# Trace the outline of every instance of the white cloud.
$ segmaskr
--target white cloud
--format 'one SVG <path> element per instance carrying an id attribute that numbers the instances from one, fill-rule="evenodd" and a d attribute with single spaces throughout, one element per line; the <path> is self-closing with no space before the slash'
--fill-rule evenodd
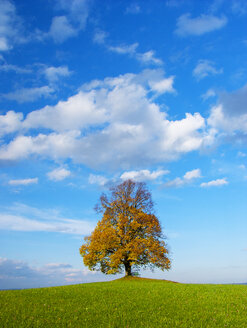
<path id="1" fill-rule="evenodd" d="M 227 22 L 227 18 L 225 16 L 219 17 L 218 17 L 211 15 L 207 15 L 203 14 L 200 16 L 192 19 L 190 14 L 185 14 L 181 16 L 180 16 L 177 21 L 177 27 L 175 31 L 176 34 L 180 36 L 196 35 L 197 36 L 219 29 L 225 26 Z"/>
<path id="2" fill-rule="evenodd" d="M 16 9 L 14 5 L 11 1 L 5 0 L 1 0 L 0 3 L 0 51 L 6 51 L 11 49 L 15 43 L 19 43 L 24 41 L 24 39 L 21 34 L 22 30 L 22 27 L 20 19 L 17 15 L 16 13 Z"/>
<path id="3" fill-rule="evenodd" d="M 53 220 L 51 221 L 58 220 L 56 219 L 60 218 L 58 209 L 40 209 L 26 205 L 26 204 L 16 202 L 10 206 L 3 208 L 2 212 L 6 211 L 4 212 L 14 215 L 19 215 L 27 217 L 31 217 L 33 219 L 40 220 Z"/>
<path id="4" fill-rule="evenodd" d="M 92 232 L 94 225 L 91 223 L 86 221 L 66 219 L 62 219 L 59 221 L 47 221 L 43 222 L 16 215 L 12 215 L 3 213 L 0 213 L 0 230 L 23 231 L 57 232 L 62 233 L 73 234 L 86 235 Z"/>
<path id="5" fill-rule="evenodd" d="M 13 186 L 24 185 L 37 184 L 38 182 L 38 178 L 30 178 L 26 179 L 21 179 L 9 180 L 9 185 L 15 185 Z"/>
<path id="6" fill-rule="evenodd" d="M 9 46 L 7 42 L 6 38 L 2 37 L 0 37 L 0 51 L 4 51 L 9 50 Z"/>
<path id="7" fill-rule="evenodd" d="M 8 145 L 3 145 L 0 149 L 0 159 L 5 160 L 13 160 L 24 159 L 33 154 L 42 155 L 50 157 L 53 159 L 66 158 L 71 156 L 76 149 L 79 150 L 75 139 L 78 134 L 75 132 L 67 132 L 69 133 L 60 134 L 52 133 L 47 135 L 43 134 L 39 134 L 35 137 L 22 135 L 17 137 L 13 140 Z"/>
<path id="8" fill-rule="evenodd" d="M 16 90 L 16 91 L 5 94 L 2 94 L 2 98 L 3 97 L 10 100 L 14 100 L 20 103 L 28 102 L 32 102 L 40 98 L 45 97 L 43 98 L 50 97 L 55 91 L 52 87 L 48 86 L 41 86 L 43 87 L 24 88 Z"/>
<path id="9" fill-rule="evenodd" d="M 90 5 L 91 1 L 89 0 L 72 0 L 68 2 L 67 0 L 57 0 L 58 8 L 58 9 L 62 9 L 66 11 L 71 21 L 78 24 L 78 28 L 80 29 L 84 29 L 86 24 L 90 8 Z"/>
<path id="10" fill-rule="evenodd" d="M 95 33 L 94 38 L 94 42 L 104 45 L 109 51 L 114 52 L 120 54 L 125 54 L 130 56 L 136 59 L 140 62 L 145 65 L 150 65 L 161 66 L 163 63 L 163 61 L 155 56 L 155 52 L 152 50 L 142 53 L 137 51 L 137 49 L 139 45 L 138 43 L 134 43 L 129 45 L 110 45 L 105 42 L 106 38 L 106 34 L 104 32 L 100 31 Z"/>
<path id="11" fill-rule="evenodd" d="M 62 233 L 72 234 L 87 235 L 91 233 L 95 226 L 95 222 L 91 222 L 87 220 L 71 219 L 61 217 L 58 212 L 50 210 L 44 210 L 32 208 L 28 206 L 14 206 L 14 207 L 0 210 L 0 230 L 23 231 L 57 232 Z M 21 212 L 18 212 L 20 208 Z"/>
<path id="12" fill-rule="evenodd" d="M 175 91 L 173 87 L 174 80 L 174 76 L 172 76 L 170 77 L 162 80 L 155 82 L 157 81 L 151 81 L 150 85 L 151 89 L 159 94 L 165 93 L 168 92 L 173 92 Z"/>
<path id="13" fill-rule="evenodd" d="M 76 269 L 72 267 L 72 265 L 64 263 L 48 263 L 43 266 L 44 267 L 38 268 L 38 271 L 43 273 L 43 272 L 49 275 L 55 275 L 53 276 L 64 275 L 65 282 L 73 282 L 73 283 L 77 282 L 81 282 L 86 275 L 94 275 L 97 273 L 94 271 L 90 271 L 90 270 L 86 268 L 82 269 Z"/>
<path id="14" fill-rule="evenodd" d="M 57 131 L 64 131 L 69 130 L 82 129 L 91 125 L 95 125 L 103 123 L 107 121 L 106 109 L 103 103 L 101 107 L 100 100 L 100 94 L 97 95 L 94 91 L 88 92 L 79 91 L 76 95 L 72 96 L 66 101 L 60 101 L 57 105 L 53 106 L 47 106 L 39 110 L 34 111 L 29 113 L 24 123 L 24 127 L 29 128 L 34 128 L 43 127 Z M 101 95 L 104 97 L 104 94 Z"/>
<path id="15" fill-rule="evenodd" d="M 85 28 L 85 27 L 89 12 L 89 7 L 90 1 L 86 0 L 73 0 L 71 1 L 57 0 L 58 9 L 65 11 L 65 15 L 53 17 L 51 25 L 50 30 L 47 35 L 52 37 L 56 43 L 61 43 L 67 40 L 68 38 L 76 36 L 79 32 Z"/>
<path id="16" fill-rule="evenodd" d="M 201 173 L 200 169 L 195 169 L 190 171 L 189 171 L 185 173 L 184 178 L 184 180 L 191 180 L 196 178 L 200 178 L 201 177 Z"/>
<path id="17" fill-rule="evenodd" d="M 130 45 L 112 46 L 107 46 L 107 49 L 113 52 L 115 52 L 119 54 L 127 54 L 134 57 L 139 61 L 144 64 L 147 65 L 152 64 L 150 65 L 155 65 L 159 66 L 163 64 L 162 60 L 156 57 L 155 56 L 155 52 L 152 50 L 148 51 L 144 53 L 137 52 L 138 43 L 135 43 Z"/>
<path id="18" fill-rule="evenodd" d="M 92 168 L 104 167 L 127 170 L 140 167 L 144 164 L 148 165 L 176 159 L 183 154 L 199 149 L 207 143 L 210 137 L 205 130 L 205 119 L 198 113 L 193 114 L 187 113 L 184 118 L 177 120 L 169 120 L 166 113 L 154 101 L 154 96 L 159 92 L 170 91 L 172 78 L 168 77 L 169 83 L 164 83 L 165 78 L 162 70 L 145 70 L 141 73 L 121 75 L 115 78 L 107 78 L 102 81 L 94 81 L 83 86 L 79 92 L 65 101 L 60 101 L 56 106 L 47 106 L 41 109 L 29 113 L 22 122 L 17 135 L 3 142 L 0 147 L 0 160 L 15 160 L 27 158 L 32 155 L 39 155 L 56 160 L 63 159 L 70 159 L 77 163 L 81 163 Z M 38 128 L 44 128 L 46 132 L 38 133 Z M 97 160 L 94 159 L 97 153 Z M 30 135 L 29 130 L 33 131 Z"/>
<path id="19" fill-rule="evenodd" d="M 215 97 L 216 95 L 216 94 L 215 90 L 211 89 L 208 89 L 206 93 L 201 96 L 204 101 L 212 97 Z"/>
<path id="20" fill-rule="evenodd" d="M 132 55 L 136 53 L 136 48 L 138 47 L 138 43 L 133 43 L 135 44 L 127 45 L 112 46 L 108 46 L 108 50 L 113 51 L 111 52 L 115 52 L 119 54 L 127 54 Z"/>
<path id="21" fill-rule="evenodd" d="M 66 40 L 71 37 L 76 36 L 78 32 L 69 22 L 66 16 L 55 16 L 57 17 L 53 17 L 53 18 L 50 29 L 49 34 L 54 40 L 55 42 L 60 43 L 64 42 Z"/>
<path id="22" fill-rule="evenodd" d="M 159 66 L 163 64 L 163 61 L 155 56 L 155 52 L 152 50 L 151 50 L 144 53 L 136 53 L 136 58 L 140 61 L 145 64 L 151 64 Z"/>
<path id="23" fill-rule="evenodd" d="M 32 153 L 32 148 L 33 142 L 32 137 L 23 136 L 19 136 L 14 139 L 7 145 L 3 145 L 0 149 L 0 159 L 4 161 L 7 160 L 14 160 L 28 158 L 26 157 Z"/>
<path id="24" fill-rule="evenodd" d="M 106 177 L 99 175 L 90 174 L 89 177 L 88 181 L 89 181 L 90 184 L 97 184 L 101 186 L 103 186 L 109 181 Z"/>
<path id="25" fill-rule="evenodd" d="M 54 67 L 52 66 L 50 67 L 46 67 L 43 72 L 43 73 L 47 79 L 50 83 L 57 82 L 61 77 L 65 77 L 70 76 L 72 72 L 70 71 L 69 70 L 67 66 Z"/>
<path id="26" fill-rule="evenodd" d="M 0 115 L 0 136 L 3 135 L 14 132 L 21 128 L 21 122 L 23 119 L 23 113 L 17 113 L 13 111 L 9 111 L 4 115 Z"/>
<path id="27" fill-rule="evenodd" d="M 229 131 L 234 130 L 238 128 L 239 127 L 238 122 L 239 124 L 239 118 L 235 119 L 234 127 L 232 124 L 233 122 L 226 117 L 225 118 L 224 111 L 224 110 L 222 105 L 218 105 L 213 107 L 212 107 L 210 115 L 208 119 L 208 124 L 214 127 L 215 128 L 220 129 L 218 128 L 231 132 Z"/>
<path id="28" fill-rule="evenodd" d="M 201 185 L 199 186 L 204 187 L 209 187 L 218 186 L 227 185 L 228 183 L 227 179 L 226 178 L 222 178 L 222 179 L 213 180 L 208 182 L 201 183 Z"/>
<path id="29" fill-rule="evenodd" d="M 71 175 L 71 172 L 68 170 L 64 168 L 60 167 L 60 168 L 55 169 L 50 172 L 47 173 L 48 178 L 51 180 L 55 181 L 59 181 L 63 180 Z"/>
<path id="30" fill-rule="evenodd" d="M 139 171 L 128 171 L 123 173 L 120 177 L 120 179 L 125 180 L 132 179 L 130 180 L 139 181 L 150 181 L 155 180 L 160 177 L 164 175 L 169 173 L 169 171 L 167 170 L 157 170 L 152 172 L 148 170 L 141 170 Z"/>
<path id="31" fill-rule="evenodd" d="M 179 187 L 184 185 L 185 183 L 183 179 L 179 178 L 175 178 L 174 180 L 171 180 L 165 183 L 164 186 L 164 187 L 168 188 L 175 187 Z"/>
<path id="32" fill-rule="evenodd" d="M 223 69 L 218 69 L 218 70 L 214 67 L 214 63 L 212 61 L 206 60 L 199 60 L 196 67 L 195 67 L 193 71 L 193 75 L 199 80 L 200 80 L 210 75 L 214 75 L 223 73 Z"/>
<path id="33" fill-rule="evenodd" d="M 169 181 L 164 184 L 164 187 L 170 188 L 171 187 L 179 187 L 192 183 L 194 180 L 195 179 L 201 178 L 201 173 L 200 169 L 195 169 L 190 171 L 189 171 L 185 173 L 183 177 L 181 178 L 178 177 L 173 180 Z"/>

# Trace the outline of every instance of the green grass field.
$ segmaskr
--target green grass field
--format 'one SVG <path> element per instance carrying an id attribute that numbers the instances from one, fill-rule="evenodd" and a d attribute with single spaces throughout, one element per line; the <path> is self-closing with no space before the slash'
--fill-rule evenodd
<path id="1" fill-rule="evenodd" d="M 152 327 L 201 327 L 205 328 L 218 327 L 247 327 L 247 286 L 241 285 L 202 285 L 182 284 L 156 280 L 134 278 L 130 279 L 122 279 L 110 282 L 96 283 L 59 287 L 23 290 L 0 291 L 0 327 L 80 327 L 123 327 L 127 328 Z"/>

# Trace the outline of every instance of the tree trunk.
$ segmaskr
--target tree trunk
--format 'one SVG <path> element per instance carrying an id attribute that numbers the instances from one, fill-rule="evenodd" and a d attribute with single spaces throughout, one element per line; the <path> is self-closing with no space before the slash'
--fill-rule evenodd
<path id="1" fill-rule="evenodd" d="M 124 263 L 125 269 L 125 276 L 132 276 L 131 267 L 130 263 L 128 261 Z"/>

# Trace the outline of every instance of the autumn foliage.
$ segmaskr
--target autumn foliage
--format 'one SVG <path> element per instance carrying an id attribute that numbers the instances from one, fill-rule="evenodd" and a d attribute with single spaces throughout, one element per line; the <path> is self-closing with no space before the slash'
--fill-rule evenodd
<path id="1" fill-rule="evenodd" d="M 109 195 L 102 194 L 97 209 L 103 216 L 90 236 L 85 238 L 85 243 L 81 246 L 80 251 L 85 265 L 91 270 L 99 270 L 104 273 L 109 274 L 121 273 L 124 268 L 126 275 L 132 275 L 132 269 L 138 270 L 141 266 L 154 268 L 157 267 L 163 270 L 170 268 L 170 261 L 168 257 L 168 250 L 162 234 L 161 227 L 158 219 L 153 212 L 153 204 L 150 193 L 147 189 L 145 183 L 136 182 L 128 180 L 110 189 Z"/>

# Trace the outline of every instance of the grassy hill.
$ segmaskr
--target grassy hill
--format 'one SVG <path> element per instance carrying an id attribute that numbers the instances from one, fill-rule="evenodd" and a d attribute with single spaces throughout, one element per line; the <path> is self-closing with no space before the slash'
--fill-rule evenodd
<path id="1" fill-rule="evenodd" d="M 80 327 L 84 328 L 91 327 L 117 328 L 122 327 L 128 328 L 151 327 L 167 327 L 171 328 L 178 327 L 201 327 L 205 328 L 220 327 L 226 327 L 247 328 L 247 286 L 239 285 L 204 285 L 182 284 L 159 280 L 134 278 L 130 279 L 121 279 L 110 282 L 95 283 L 58 287 L 24 290 L 0 291 L 0 327 Z"/>

